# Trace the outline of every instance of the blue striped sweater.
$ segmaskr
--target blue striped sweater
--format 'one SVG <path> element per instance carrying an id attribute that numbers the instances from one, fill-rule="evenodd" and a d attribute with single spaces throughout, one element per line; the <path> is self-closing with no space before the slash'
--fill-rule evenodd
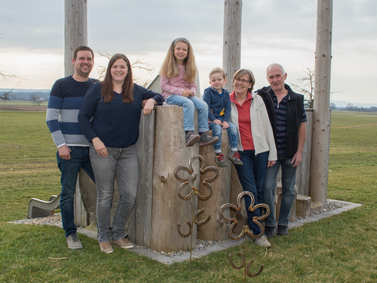
<path id="1" fill-rule="evenodd" d="M 78 114 L 84 97 L 87 91 L 97 80 L 89 78 L 87 82 L 79 82 L 72 78 L 72 76 L 66 77 L 56 81 L 51 89 L 46 116 L 46 122 L 57 148 L 59 148 L 64 145 L 71 146 L 89 146 L 88 142 L 81 130 L 78 121 Z"/>

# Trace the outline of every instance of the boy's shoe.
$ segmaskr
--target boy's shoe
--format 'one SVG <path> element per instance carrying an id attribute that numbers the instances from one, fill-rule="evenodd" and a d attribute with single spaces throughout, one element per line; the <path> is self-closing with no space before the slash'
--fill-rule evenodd
<path id="1" fill-rule="evenodd" d="M 99 243 L 100 249 L 100 251 L 106 253 L 106 254 L 111 253 L 113 252 L 113 248 L 110 242 L 111 241 L 107 241 Z"/>
<path id="2" fill-rule="evenodd" d="M 80 240 L 79 239 L 77 233 L 76 233 L 69 235 L 67 238 L 67 244 L 69 249 L 82 249 L 83 247 Z"/>
<path id="3" fill-rule="evenodd" d="M 267 248 L 271 247 L 271 245 L 268 241 L 265 235 L 264 235 L 259 238 L 255 240 L 255 244 L 257 244 L 259 246 Z"/>
<path id="4" fill-rule="evenodd" d="M 288 226 L 284 226 L 278 225 L 278 229 L 277 234 L 281 236 L 285 236 L 289 235 L 288 228 Z"/>
<path id="5" fill-rule="evenodd" d="M 215 136 L 209 136 L 207 132 L 203 132 L 200 136 L 200 139 L 198 143 L 199 146 L 204 146 L 213 144 L 219 141 L 219 137 Z"/>
<path id="6" fill-rule="evenodd" d="M 230 155 L 227 157 L 236 165 L 243 165 L 243 163 L 240 158 L 241 158 L 240 154 L 237 152 L 235 152 L 232 156 Z"/>
<path id="7" fill-rule="evenodd" d="M 121 238 L 115 241 L 112 241 L 113 244 L 121 248 L 128 249 L 130 249 L 134 247 L 134 243 L 133 245 L 128 239 L 124 238 Z"/>
<path id="8" fill-rule="evenodd" d="M 272 238 L 274 235 L 275 231 L 275 227 L 271 227 L 265 226 L 265 230 L 264 235 L 268 238 Z"/>
<path id="9" fill-rule="evenodd" d="M 220 167 L 226 167 L 227 165 L 227 161 L 226 163 L 225 158 L 223 154 L 221 153 L 217 154 L 216 155 L 215 160 L 219 168 Z"/>
<path id="10" fill-rule="evenodd" d="M 188 147 L 192 146 L 197 143 L 200 139 L 200 136 L 194 133 L 194 131 L 188 131 L 186 134 L 186 147 Z"/>

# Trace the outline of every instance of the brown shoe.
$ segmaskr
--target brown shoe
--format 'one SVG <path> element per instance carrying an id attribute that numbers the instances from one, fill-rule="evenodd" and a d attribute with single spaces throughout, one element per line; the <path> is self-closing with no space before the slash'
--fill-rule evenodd
<path id="1" fill-rule="evenodd" d="M 107 241 L 99 243 L 100 249 L 100 251 L 109 254 L 107 253 L 111 253 L 113 252 L 113 248 L 110 242 L 111 241 Z"/>
<path id="2" fill-rule="evenodd" d="M 113 244 L 121 248 L 128 249 L 130 249 L 134 247 L 134 243 L 133 245 L 128 239 L 124 238 L 121 238 L 115 241 L 112 241 Z"/>

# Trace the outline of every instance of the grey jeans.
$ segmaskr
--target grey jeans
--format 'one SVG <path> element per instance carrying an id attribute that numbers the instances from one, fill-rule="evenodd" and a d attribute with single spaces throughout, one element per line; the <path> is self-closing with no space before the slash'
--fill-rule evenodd
<path id="1" fill-rule="evenodd" d="M 92 144 L 90 147 L 90 158 L 95 177 L 97 189 L 97 216 L 98 242 L 103 242 L 111 240 L 118 240 L 126 235 L 125 226 L 133 207 L 137 193 L 138 177 L 138 161 L 136 147 L 135 145 L 124 148 L 119 148 L 107 147 L 108 157 L 99 156 Z M 113 219 L 112 230 L 110 230 L 112 201 L 114 192 L 114 178 L 117 178 L 120 199 Z"/>

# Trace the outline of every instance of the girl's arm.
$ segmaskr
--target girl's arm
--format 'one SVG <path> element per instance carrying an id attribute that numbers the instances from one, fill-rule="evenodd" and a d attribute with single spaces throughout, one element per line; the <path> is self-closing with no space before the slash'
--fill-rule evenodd
<path id="1" fill-rule="evenodd" d="M 193 96 L 195 96 L 197 91 L 197 87 L 195 81 L 191 82 L 189 84 L 189 89 L 193 94 Z"/>

